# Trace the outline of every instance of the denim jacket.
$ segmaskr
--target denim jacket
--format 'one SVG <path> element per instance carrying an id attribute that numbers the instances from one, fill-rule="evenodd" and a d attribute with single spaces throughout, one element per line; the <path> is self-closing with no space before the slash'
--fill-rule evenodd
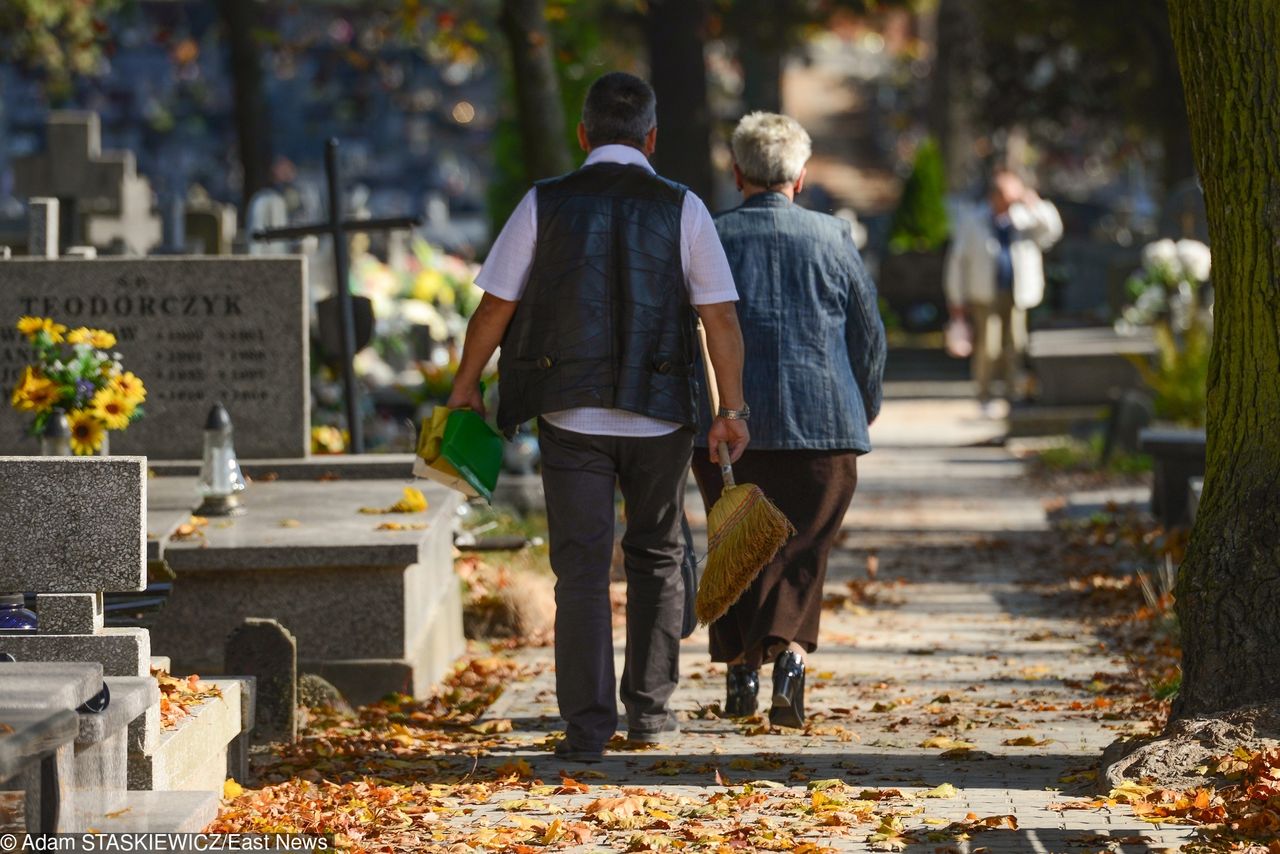
<path id="1" fill-rule="evenodd" d="M 716 225 L 739 292 L 738 315 L 745 343 L 744 395 L 751 408 L 751 448 L 762 450 L 801 449 L 870 451 L 869 426 L 880 410 L 886 344 L 875 287 L 864 267 L 846 221 L 794 205 L 782 193 L 768 192 L 755 195 L 738 207 L 716 216 Z M 702 443 L 711 420 L 709 404 L 699 402 Z"/>

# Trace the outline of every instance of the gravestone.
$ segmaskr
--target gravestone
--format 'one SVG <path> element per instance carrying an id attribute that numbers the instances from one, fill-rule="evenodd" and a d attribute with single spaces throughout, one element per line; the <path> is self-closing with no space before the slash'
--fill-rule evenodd
<path id="1" fill-rule="evenodd" d="M 29 203 L 28 255 L 37 258 L 56 258 L 59 254 L 59 201 L 55 198 L 32 198 Z"/>
<path id="2" fill-rule="evenodd" d="M 198 797 L 168 801 L 185 806 L 179 826 L 195 831 L 209 821 L 229 764 L 228 745 L 241 734 L 247 683 L 233 679 L 212 683 L 218 690 L 173 725 L 161 726 L 159 686 L 151 675 L 150 637 L 146 629 L 103 627 L 102 592 L 140 591 L 146 584 L 148 472 L 145 457 L 0 457 L 0 574 L 0 589 L 36 592 L 37 633 L 0 636 L 0 652 L 37 673 L 51 662 L 92 662 L 98 680 L 72 699 L 72 709 L 106 685 L 111 701 L 96 714 L 82 716 L 73 756 L 66 756 L 67 773 L 78 793 L 77 812 L 95 827 L 122 807 L 137 811 L 143 829 L 168 826 L 160 817 L 145 815 L 156 799 L 129 799 L 125 789 L 200 792 Z M 140 827 L 113 825 L 109 828 L 133 830 Z"/>
<path id="3" fill-rule="evenodd" d="M 138 375 L 146 385 L 145 417 L 111 436 L 112 451 L 164 459 L 199 459 L 203 454 L 203 423 L 212 404 L 223 401 L 236 422 L 236 452 L 246 458 L 298 458 L 309 453 L 309 387 L 308 310 L 304 261 L 300 258 L 210 258 L 166 257 L 141 259 L 56 260 L 14 259 L 0 266 L 0 318 L 8 318 L 0 329 L 0 388 L 11 389 L 31 355 L 28 343 L 13 325 L 23 315 L 49 316 L 70 327 L 85 325 L 104 328 L 116 334 L 126 369 Z M 27 420 L 7 405 L 0 410 L 0 453 L 38 453 L 38 444 L 21 436 Z"/>
<path id="4" fill-rule="evenodd" d="M 257 686 L 256 711 L 253 734 L 256 742 L 296 741 L 298 728 L 297 711 L 297 643 L 292 634 L 275 619 L 247 618 L 228 637 L 225 648 L 225 668 L 227 672 L 255 677 Z"/>
<path id="5" fill-rule="evenodd" d="M 1206 208 L 1202 190 L 1197 179 L 1188 179 L 1175 186 L 1165 200 L 1161 210 L 1159 225 L 1160 236 L 1175 239 L 1189 238 L 1207 243 L 1209 238 Z"/>
<path id="6" fill-rule="evenodd" d="M 104 247 L 116 240 L 120 240 L 128 251 L 141 255 L 160 242 L 162 230 L 159 218 L 151 215 L 151 189 L 148 181 L 137 174 L 135 158 L 131 152 L 102 152 L 100 122 L 97 114 L 73 111 L 55 111 L 48 118 L 45 152 L 16 159 L 13 163 L 14 193 L 20 197 L 52 197 L 60 200 L 61 233 L 64 244 L 80 243 L 87 238 L 96 245 Z"/>
<path id="7" fill-rule="evenodd" d="M 103 628 L 101 592 L 142 591 L 146 586 L 146 535 L 145 524 L 147 481 L 145 459 L 137 457 L 85 458 L 45 457 L 0 457 L 0 556 L 0 590 L 36 592 L 38 616 L 47 605 L 52 617 L 35 635 L 0 635 L 0 652 L 9 652 L 17 661 L 100 661 L 107 676 L 140 676 L 149 674 L 150 644 L 146 630 L 134 628 Z"/>
<path id="8" fill-rule="evenodd" d="M 1126 390 L 1142 390 L 1147 387 L 1132 359 L 1147 359 L 1157 351 L 1151 334 L 1120 335 L 1109 327 L 1090 328 L 1039 330 L 1030 334 L 1028 354 L 1039 388 L 1038 403 L 1047 406 L 1069 406 L 1106 404 Z"/>
<path id="9" fill-rule="evenodd" d="M 235 207 L 211 199 L 203 188 L 194 186 L 189 193 L 185 207 L 184 234 L 187 244 L 191 245 L 195 254 L 218 255 L 230 255 L 236 234 L 237 220 Z"/>
<path id="10" fill-rule="evenodd" d="M 1204 478 L 1206 463 L 1206 432 L 1202 429 L 1174 428 L 1149 428 L 1140 432 L 1140 449 L 1153 458 L 1153 475 L 1151 509 L 1153 514 L 1167 528 L 1186 526 L 1191 520 L 1191 481 L 1196 478 Z"/>
<path id="11" fill-rule="evenodd" d="M 143 256 L 163 242 L 163 225 L 160 218 L 152 213 L 152 191 L 148 182 L 141 178 L 127 178 L 122 186 L 118 198 L 118 207 L 108 213 L 86 216 L 83 227 L 85 242 L 96 247 L 103 247 L 115 254 Z"/>
<path id="12" fill-rule="evenodd" d="M 288 210 L 285 198 L 279 191 L 269 188 L 256 192 L 249 203 L 246 218 L 247 231 L 250 235 L 257 231 L 281 228 L 288 224 Z M 289 241 L 251 241 L 248 245 L 248 254 L 274 256 L 287 254 L 291 251 Z"/>
<path id="13" fill-rule="evenodd" d="M 1102 456 L 1102 464 L 1108 464 L 1117 453 L 1131 454 L 1138 452 L 1141 431 L 1150 425 L 1154 417 L 1154 405 L 1149 394 L 1145 392 L 1131 389 L 1123 392 L 1111 406 L 1106 428 Z"/>

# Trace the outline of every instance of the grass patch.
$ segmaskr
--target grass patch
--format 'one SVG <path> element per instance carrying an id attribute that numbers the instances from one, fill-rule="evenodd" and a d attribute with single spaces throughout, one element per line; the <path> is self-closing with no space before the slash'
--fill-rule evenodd
<path id="1" fill-rule="evenodd" d="M 1036 452 L 1032 458 L 1036 466 L 1044 472 L 1054 474 L 1087 473 L 1098 473 L 1125 476 L 1137 476 L 1151 472 L 1154 462 L 1149 455 L 1138 453 L 1117 453 L 1106 465 L 1102 463 L 1104 439 L 1101 434 L 1095 434 L 1090 440 L 1066 439 L 1059 444 L 1044 448 Z"/>

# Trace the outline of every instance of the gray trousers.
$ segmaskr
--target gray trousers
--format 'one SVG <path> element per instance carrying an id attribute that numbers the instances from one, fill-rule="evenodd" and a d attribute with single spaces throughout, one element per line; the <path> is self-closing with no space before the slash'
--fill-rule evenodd
<path id="1" fill-rule="evenodd" d="M 681 571 L 683 498 L 692 452 L 692 431 L 683 429 L 662 437 L 642 438 L 586 435 L 559 429 L 541 419 L 539 430 L 550 539 L 550 559 L 556 578 L 555 660 L 557 697 L 570 744 L 581 749 L 600 749 L 616 733 L 618 721 L 608 576 L 614 548 L 615 484 L 622 490 L 627 525 L 622 542 L 627 582 L 625 665 L 619 690 L 632 732 L 656 731 L 667 721 L 667 703 L 676 686 L 684 595 Z"/>

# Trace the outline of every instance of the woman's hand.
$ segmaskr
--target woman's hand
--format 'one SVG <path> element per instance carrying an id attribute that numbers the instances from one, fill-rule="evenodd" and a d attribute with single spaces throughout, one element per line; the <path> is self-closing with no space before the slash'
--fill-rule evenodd
<path id="1" fill-rule="evenodd" d="M 717 417 L 713 422 L 708 434 L 708 441 L 710 448 L 710 458 L 713 463 L 720 464 L 718 448 L 720 443 L 727 443 L 729 447 L 730 462 L 737 462 L 750 442 L 750 436 L 746 421 L 738 419 L 728 419 Z"/>

